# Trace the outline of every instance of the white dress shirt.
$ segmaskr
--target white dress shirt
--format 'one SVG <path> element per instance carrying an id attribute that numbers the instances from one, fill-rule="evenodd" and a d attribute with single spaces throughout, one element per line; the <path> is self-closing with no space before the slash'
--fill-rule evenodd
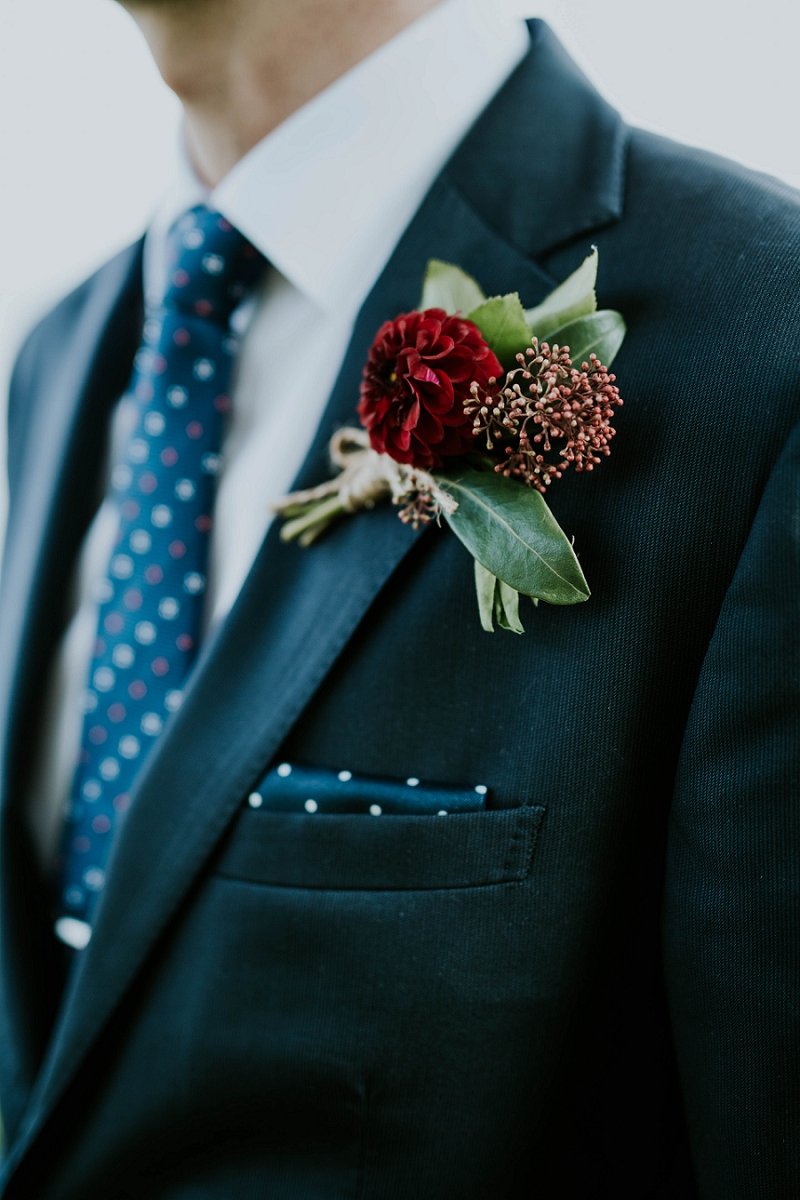
<path id="1" fill-rule="evenodd" d="M 206 630 L 224 618 L 237 596 L 272 519 L 272 504 L 288 491 L 308 449 L 349 342 L 354 318 L 437 174 L 472 123 L 524 55 L 529 41 L 523 22 L 487 13 L 465 0 L 445 0 L 298 110 L 245 156 L 210 193 L 198 181 L 181 150 L 177 176 L 145 235 L 144 288 L 147 305 L 158 306 L 166 285 L 166 237 L 174 221 L 187 208 L 201 201 L 222 212 L 274 264 L 260 295 L 238 309 L 233 319 L 242 339 L 215 505 L 204 619 Z M 98 588 L 106 571 L 116 531 L 116 510 L 108 497 L 100 506 L 81 549 L 74 580 L 72 616 L 53 665 L 28 810 L 43 863 L 52 863 L 78 754 L 83 720 L 81 703 L 96 633 Z M 107 462 L 113 462 L 128 433 L 131 410 L 120 403 L 112 420 Z"/>

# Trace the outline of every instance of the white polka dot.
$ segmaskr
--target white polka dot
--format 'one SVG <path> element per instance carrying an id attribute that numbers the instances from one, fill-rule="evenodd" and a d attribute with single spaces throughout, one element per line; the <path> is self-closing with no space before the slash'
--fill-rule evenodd
<path id="1" fill-rule="evenodd" d="M 146 347 L 138 350 L 135 356 L 134 363 L 137 370 L 141 372 L 146 372 L 149 370 L 153 357 L 152 351 Z"/>
<path id="2" fill-rule="evenodd" d="M 282 763 L 277 768 L 277 773 L 279 777 L 286 778 L 290 776 L 292 772 L 292 768 L 290 764 L 286 763 Z"/>
<path id="3" fill-rule="evenodd" d="M 185 576 L 183 585 L 185 590 L 190 594 L 201 594 L 204 590 L 206 581 L 204 576 L 198 572 L 190 572 Z"/>
<path id="4" fill-rule="evenodd" d="M 193 374 L 198 380 L 207 381 L 214 377 L 215 371 L 215 366 L 212 360 L 205 358 L 198 358 L 193 365 Z"/>
<path id="5" fill-rule="evenodd" d="M 104 887 L 105 881 L 105 874 L 100 868 L 92 867 L 85 872 L 83 878 L 86 887 L 93 891 L 99 891 Z"/>
<path id="6" fill-rule="evenodd" d="M 447 810 L 442 809 L 438 811 L 437 815 L 448 815 Z"/>
<path id="7" fill-rule="evenodd" d="M 406 780 L 407 786 L 411 787 L 415 787 L 419 786 L 420 780 L 415 777 L 411 777 Z"/>
<path id="8" fill-rule="evenodd" d="M 474 789 L 475 793 L 479 795 L 483 796 L 487 795 L 488 791 L 487 786 L 483 785 L 477 785 Z"/>
<path id="9" fill-rule="evenodd" d="M 352 773 L 347 770 L 343 770 L 338 773 L 338 780 L 343 783 L 348 782 L 352 780 Z"/>
<path id="10" fill-rule="evenodd" d="M 149 736 L 157 736 L 161 731 L 163 724 L 161 717 L 152 711 L 143 715 L 140 725 L 142 732 Z"/>
<path id="11" fill-rule="evenodd" d="M 150 645 L 156 640 L 157 632 L 155 625 L 151 622 L 147 621 L 139 621 L 135 627 L 134 632 L 135 639 L 142 645 Z"/>
<path id="12" fill-rule="evenodd" d="M 248 798 L 249 805 L 253 808 L 259 808 L 263 803 L 263 798 L 260 793 L 254 792 Z"/>
<path id="13" fill-rule="evenodd" d="M 193 481 L 188 479 L 180 479 L 175 486 L 175 494 L 177 498 L 183 501 L 189 500 L 195 495 L 196 487 Z"/>
<path id="14" fill-rule="evenodd" d="M 98 780 L 91 779 L 85 782 L 82 787 L 82 793 L 85 798 L 90 801 L 95 801 L 99 799 L 102 794 L 102 787 Z"/>
<path id="15" fill-rule="evenodd" d="M 82 889 L 74 885 L 65 889 L 64 896 L 67 907 L 80 908 L 83 903 L 84 893 Z"/>
<path id="16" fill-rule="evenodd" d="M 126 644 L 120 644 L 115 647 L 112 653 L 112 660 L 115 666 L 122 669 L 126 669 L 132 666 L 135 659 L 135 655 L 132 647 Z"/>
<path id="17" fill-rule="evenodd" d="M 158 528 L 165 528 L 172 522 L 172 511 L 168 506 L 162 504 L 154 507 L 151 513 L 151 523 Z"/>
<path id="18" fill-rule="evenodd" d="M 369 808 L 370 814 L 375 816 L 382 815 L 382 807 L 377 804 L 372 804 Z"/>
<path id="19" fill-rule="evenodd" d="M 149 445 L 144 439 L 136 438 L 131 441 L 128 450 L 128 455 L 131 461 L 136 464 L 141 464 L 147 461 L 149 454 Z"/>
<path id="20" fill-rule="evenodd" d="M 188 400 L 188 393 L 186 389 L 182 387 L 174 386 L 167 391 L 167 399 L 169 404 L 174 408 L 178 409 L 184 407 Z"/>
<path id="21" fill-rule="evenodd" d="M 216 254 L 208 254 L 203 256 L 201 263 L 202 269 L 207 273 L 213 275 L 218 275 L 224 270 L 225 262 L 224 258 L 220 255 Z"/>
<path id="22" fill-rule="evenodd" d="M 183 235 L 182 240 L 185 247 L 189 249 L 196 249 L 203 245 L 205 238 L 203 231 L 200 228 L 194 227 L 188 229 Z"/>
<path id="23" fill-rule="evenodd" d="M 133 573 L 134 569 L 134 564 L 132 559 L 126 555 L 121 554 L 116 556 L 112 559 L 111 566 L 111 572 L 117 579 L 129 579 Z"/>
<path id="24" fill-rule="evenodd" d="M 172 620 L 178 615 L 180 608 L 179 602 L 174 597 L 164 597 L 159 603 L 158 610 L 159 616 L 166 620 Z"/>
<path id="25" fill-rule="evenodd" d="M 92 928 L 84 921 L 73 917 L 65 916 L 57 919 L 54 924 L 54 930 L 58 939 L 75 950 L 84 950 L 91 940 Z M 79 889 L 69 889 L 77 891 L 80 898 L 75 904 L 80 905 L 82 901 L 82 894 Z M 68 907 L 73 906 L 68 901 Z"/>
<path id="26" fill-rule="evenodd" d="M 112 483 L 114 487 L 120 490 L 125 490 L 130 487 L 133 476 L 130 466 L 126 464 L 119 464 L 113 468 L 112 475 Z"/>
<path id="27" fill-rule="evenodd" d="M 219 454 L 211 453 L 207 453 L 202 456 L 201 461 L 201 468 L 204 473 L 211 475 L 216 475 L 219 471 L 223 460 Z"/>
<path id="28" fill-rule="evenodd" d="M 98 698 L 95 692 L 87 688 L 83 693 L 81 700 L 81 708 L 83 713 L 86 714 L 96 711 L 98 704 Z"/>
<path id="29" fill-rule="evenodd" d="M 115 759 L 110 757 L 105 759 L 100 763 L 99 772 L 102 778 L 107 781 L 112 781 L 118 777 L 120 770 L 119 762 Z"/>
<path id="30" fill-rule="evenodd" d="M 144 324 L 143 332 L 146 340 L 153 342 L 159 338 L 161 329 L 161 325 L 159 321 L 154 318 L 148 318 Z"/>
<path id="31" fill-rule="evenodd" d="M 130 538 L 130 546 L 133 552 L 140 554 L 146 554 L 151 549 L 152 539 L 148 531 L 141 529 L 133 532 Z"/>
<path id="32" fill-rule="evenodd" d="M 167 692 L 164 700 L 164 704 L 167 710 L 172 713 L 176 712 L 181 706 L 184 696 L 182 691 L 175 689 Z"/>
<path id="33" fill-rule="evenodd" d="M 304 803 L 304 807 L 306 811 L 310 813 L 314 813 L 318 811 L 318 804 L 315 799 L 309 798 Z"/>
<path id="34" fill-rule="evenodd" d="M 127 735 L 119 741 L 119 752 L 125 759 L 134 759 L 139 755 L 141 748 L 139 740 L 135 737 L 131 735 Z"/>
<path id="35" fill-rule="evenodd" d="M 101 692 L 108 692 L 114 685 L 116 677 L 114 672 L 111 668 L 103 666 L 97 669 L 94 674 L 93 679 L 94 687 Z"/>
<path id="36" fill-rule="evenodd" d="M 144 423 L 144 427 L 149 436 L 158 436 L 164 431 L 165 425 L 165 420 L 162 414 L 157 412 L 151 412 L 145 415 Z"/>

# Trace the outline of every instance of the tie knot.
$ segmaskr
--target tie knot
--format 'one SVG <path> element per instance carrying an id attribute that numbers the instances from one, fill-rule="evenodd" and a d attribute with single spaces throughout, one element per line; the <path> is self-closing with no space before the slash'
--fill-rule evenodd
<path id="1" fill-rule="evenodd" d="M 172 228 L 169 237 L 169 283 L 164 299 L 165 306 L 227 324 L 232 313 L 247 293 L 257 282 L 266 267 L 266 260 L 247 239 L 220 214 L 202 206 L 196 206 L 185 213 Z"/>

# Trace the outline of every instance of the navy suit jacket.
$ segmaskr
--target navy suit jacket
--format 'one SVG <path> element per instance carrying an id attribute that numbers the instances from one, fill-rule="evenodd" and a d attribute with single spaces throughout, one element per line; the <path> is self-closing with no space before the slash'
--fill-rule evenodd
<path id="1" fill-rule="evenodd" d="M 353 416 L 362 364 L 378 325 L 415 304 L 429 257 L 457 262 L 492 292 L 515 290 L 532 306 L 598 245 L 601 303 L 624 312 L 630 332 L 615 366 L 625 395 L 612 457 L 591 475 L 566 478 L 552 487 L 551 506 L 579 553 L 594 595 L 580 607 L 527 609 L 524 639 L 479 629 L 469 556 L 445 528 L 412 533 L 389 506 L 345 520 L 309 552 L 268 535 L 228 621 L 203 651 L 185 703 L 146 766 L 115 848 L 93 938 L 57 1007 L 42 881 L 21 810 L 48 665 L 65 622 L 67 583 L 97 501 L 108 417 L 128 378 L 141 320 L 140 245 L 125 251 L 52 311 L 23 347 L 11 386 L 9 452 L 11 504 L 0 610 L 0 933 L 0 1092 L 9 1143 L 0 1188 L 5 1200 L 334 1200 L 486 1200 L 504 1197 L 743 1200 L 797 1196 L 800 1153 L 798 1090 L 800 815 L 798 597 L 800 593 L 799 200 L 785 185 L 626 126 L 580 74 L 543 23 L 531 23 L 531 51 L 443 169 L 366 302 L 298 486 L 324 479 L 329 435 Z M 345 767 L 397 800 L 409 775 L 451 791 L 490 788 L 488 807 L 449 815 L 296 813 L 249 806 L 246 798 L 271 765 L 285 759 L 330 778 Z"/>

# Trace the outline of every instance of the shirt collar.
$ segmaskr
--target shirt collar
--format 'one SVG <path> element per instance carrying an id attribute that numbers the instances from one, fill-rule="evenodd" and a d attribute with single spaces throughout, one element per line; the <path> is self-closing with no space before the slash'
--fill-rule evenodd
<path id="1" fill-rule="evenodd" d="M 524 22 L 492 13 L 476 0 L 445 0 L 326 88 L 257 144 L 210 193 L 197 179 L 182 152 L 176 177 L 148 233 L 145 262 L 145 286 L 149 299 L 162 293 L 165 236 L 178 215 L 193 204 L 204 202 L 224 213 L 294 286 L 323 310 L 358 310 L 429 187 L 471 125 L 527 51 L 530 42 Z"/>

